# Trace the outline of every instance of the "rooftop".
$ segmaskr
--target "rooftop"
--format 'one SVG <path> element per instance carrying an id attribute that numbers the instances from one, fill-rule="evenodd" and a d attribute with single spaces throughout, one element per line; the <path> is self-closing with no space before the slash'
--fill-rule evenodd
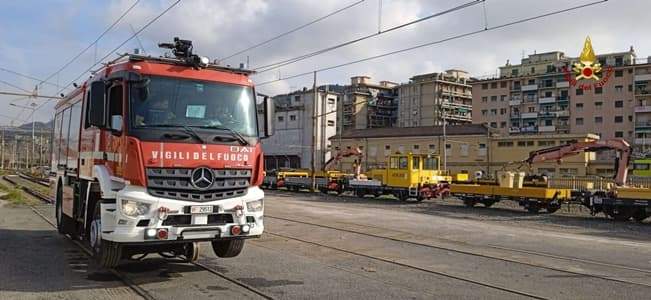
<path id="1" fill-rule="evenodd" d="M 423 126 L 419 127 L 404 127 L 382 128 L 357 129 L 344 131 L 341 138 L 344 139 L 371 138 L 409 137 L 428 136 L 443 136 L 443 126 Z M 446 135 L 486 135 L 488 132 L 488 128 L 481 124 L 468 124 L 466 125 L 450 125 L 446 126 Z M 338 139 L 340 135 L 336 135 L 329 139 Z"/>

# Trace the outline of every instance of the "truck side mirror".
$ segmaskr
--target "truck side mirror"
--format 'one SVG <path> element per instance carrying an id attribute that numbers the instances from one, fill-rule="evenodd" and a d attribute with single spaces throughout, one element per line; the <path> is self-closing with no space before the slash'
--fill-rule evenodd
<path id="1" fill-rule="evenodd" d="M 88 102 L 89 106 L 88 107 L 89 112 L 88 115 L 90 125 L 102 128 L 106 126 L 106 84 L 100 80 L 91 83 L 90 92 L 90 98 Z"/>
<path id="2" fill-rule="evenodd" d="M 264 134 L 263 138 L 268 138 L 274 134 L 274 125 L 275 109 L 275 105 L 273 99 L 265 95 L 263 102 L 264 108 Z"/>

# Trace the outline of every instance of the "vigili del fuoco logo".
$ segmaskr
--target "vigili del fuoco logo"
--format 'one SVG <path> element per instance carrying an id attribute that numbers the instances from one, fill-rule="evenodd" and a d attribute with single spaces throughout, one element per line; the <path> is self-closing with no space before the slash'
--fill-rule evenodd
<path id="1" fill-rule="evenodd" d="M 589 35 L 584 42 L 584 46 L 579 58 L 579 61 L 573 64 L 571 71 L 565 65 L 563 68 L 565 79 L 569 82 L 570 86 L 578 86 L 578 88 L 585 90 L 590 90 L 594 87 L 595 88 L 604 86 L 609 79 L 613 72 L 612 66 L 605 66 L 605 72 L 602 72 L 603 68 L 596 58 Z"/>

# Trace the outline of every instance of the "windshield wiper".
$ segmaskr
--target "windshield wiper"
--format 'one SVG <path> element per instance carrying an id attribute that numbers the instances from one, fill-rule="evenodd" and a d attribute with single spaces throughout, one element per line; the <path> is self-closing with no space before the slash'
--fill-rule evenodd
<path id="1" fill-rule="evenodd" d="M 223 130 L 228 132 L 235 138 L 240 142 L 240 144 L 247 146 L 249 145 L 249 142 L 238 132 L 228 127 L 217 125 L 202 125 L 200 126 L 193 126 L 191 127 L 195 127 L 207 129 L 212 129 Z"/>
<path id="2" fill-rule="evenodd" d="M 164 124 L 155 124 L 153 125 L 147 125 L 144 127 L 153 127 L 174 128 L 181 128 L 185 130 L 183 131 L 187 133 L 191 136 L 202 143 L 202 144 L 206 144 L 206 141 L 198 135 L 196 131 L 186 125 L 182 125 Z"/>

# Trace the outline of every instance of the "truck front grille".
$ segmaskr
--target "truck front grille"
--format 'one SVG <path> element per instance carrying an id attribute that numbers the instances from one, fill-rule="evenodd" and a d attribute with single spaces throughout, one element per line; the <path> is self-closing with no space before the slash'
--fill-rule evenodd
<path id="1" fill-rule="evenodd" d="M 195 169 L 181 168 L 146 168 L 147 177 L 148 191 L 154 196 L 173 199 L 198 202 L 205 202 L 235 197 L 245 195 L 250 182 L 252 172 L 248 169 L 213 169 L 209 171 L 212 172 L 213 183 L 203 189 L 199 189 L 192 184 L 191 179 L 192 174 Z"/>

